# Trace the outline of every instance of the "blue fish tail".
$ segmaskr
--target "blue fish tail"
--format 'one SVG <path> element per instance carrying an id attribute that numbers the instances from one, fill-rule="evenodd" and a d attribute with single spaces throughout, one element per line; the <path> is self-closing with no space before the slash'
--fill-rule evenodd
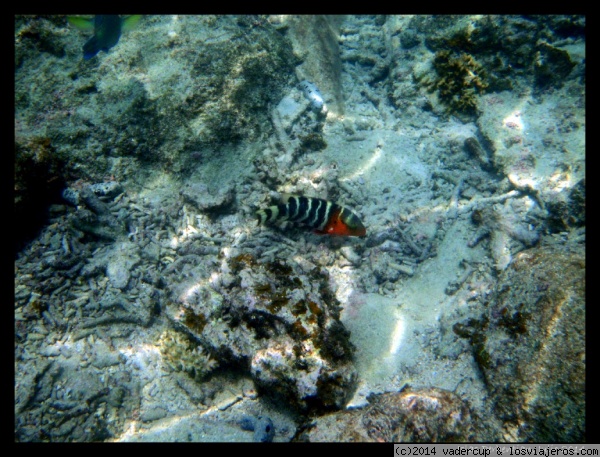
<path id="1" fill-rule="evenodd" d="M 88 60 L 95 56 L 100 50 L 99 46 L 98 48 L 97 38 L 94 36 L 88 40 L 84 45 L 83 47 L 84 57 L 85 60 Z"/>

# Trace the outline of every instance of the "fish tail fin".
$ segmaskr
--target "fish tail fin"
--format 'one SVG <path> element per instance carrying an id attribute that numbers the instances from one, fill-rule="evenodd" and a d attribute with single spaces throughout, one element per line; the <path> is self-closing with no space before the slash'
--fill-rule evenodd
<path id="1" fill-rule="evenodd" d="M 94 36 L 88 40 L 84 45 L 83 47 L 84 57 L 85 60 L 88 60 L 95 56 L 100 50 L 98 46 L 97 40 L 95 36 Z"/>
<path id="2" fill-rule="evenodd" d="M 122 30 L 127 31 L 128 31 L 134 28 L 142 17 L 142 15 L 129 15 L 131 16 L 126 16 L 123 18 L 122 25 Z"/>
<path id="3" fill-rule="evenodd" d="M 94 22 L 93 18 L 77 16 L 68 16 L 67 19 L 70 24 L 81 30 L 88 31 L 93 30 L 94 26 Z"/>

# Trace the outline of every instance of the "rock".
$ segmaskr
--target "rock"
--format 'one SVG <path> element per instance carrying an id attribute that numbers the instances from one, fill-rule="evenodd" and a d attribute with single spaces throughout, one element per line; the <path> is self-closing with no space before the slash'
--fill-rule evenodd
<path id="1" fill-rule="evenodd" d="M 294 261 L 258 262 L 250 253 L 229 257 L 227 268 L 236 280 L 227 287 L 196 286 L 184 293 L 165 310 L 176 324 L 192 334 L 210 355 L 222 365 L 233 364 L 248 368 L 259 393 L 282 400 L 301 411 L 318 411 L 342 408 L 350 397 L 356 381 L 356 371 L 352 362 L 353 346 L 349 340 L 349 333 L 339 320 L 340 306 L 328 287 L 327 278 L 317 267 L 307 271 Z"/>
<path id="2" fill-rule="evenodd" d="M 221 210 L 232 204 L 234 197 L 234 192 L 232 186 L 222 187 L 212 191 L 205 185 L 201 183 L 192 183 L 187 185 L 180 192 L 185 201 L 191 203 L 201 211 L 207 212 Z"/>
<path id="3" fill-rule="evenodd" d="M 534 72 L 536 84 L 542 89 L 554 86 L 560 87 L 568 76 L 573 68 L 576 64 L 572 62 L 568 52 L 557 48 L 541 41 L 538 46 L 534 68 Z"/>
<path id="4" fill-rule="evenodd" d="M 585 177 L 579 181 L 568 191 L 557 192 L 550 194 L 546 202 L 546 208 L 548 212 L 548 217 L 547 224 L 551 232 L 559 232 L 566 231 L 573 227 L 580 227 L 585 225 Z"/>
<path id="5" fill-rule="evenodd" d="M 139 252 L 139 248 L 132 243 L 122 243 L 118 245 L 110 256 L 106 268 L 107 277 L 113 287 L 123 290 L 127 288 L 133 269 L 140 263 Z"/>
<path id="6" fill-rule="evenodd" d="M 501 275 L 487 306 L 488 313 L 471 328 L 471 340 L 474 345 L 475 357 L 485 376 L 496 412 L 508 431 L 505 439 L 510 441 L 555 442 L 582 442 L 585 431 L 585 258 L 581 248 L 570 249 L 562 246 L 535 248 L 520 252 Z"/>
<path id="7" fill-rule="evenodd" d="M 113 198 L 123 192 L 123 189 L 119 182 L 113 181 L 104 182 L 92 184 L 89 187 L 92 192 L 98 196 L 105 196 L 111 198 Z"/>
<path id="8" fill-rule="evenodd" d="M 107 266 L 106 272 L 112 286 L 122 290 L 126 288 L 128 284 L 130 277 L 130 272 L 126 262 L 122 261 L 125 259 L 115 259 L 115 261 L 111 261 Z"/>
<path id="9" fill-rule="evenodd" d="M 91 362 L 93 366 L 100 369 L 105 368 L 111 366 L 118 365 L 121 361 L 121 354 L 115 350 L 111 350 L 106 343 L 101 340 L 97 340 L 95 344 L 95 352 L 94 357 Z"/>
<path id="10" fill-rule="evenodd" d="M 164 408 L 158 407 L 154 407 L 145 410 L 141 412 L 140 416 L 141 422 L 150 422 L 158 420 L 163 418 L 167 416 L 167 412 Z"/>
<path id="11" fill-rule="evenodd" d="M 361 256 L 358 254 L 356 252 L 351 246 L 343 246 L 340 250 L 341 254 L 350 262 L 354 265 L 356 266 L 360 264 L 361 260 Z"/>
<path id="12" fill-rule="evenodd" d="M 74 206 L 76 206 L 80 204 L 81 200 L 80 192 L 78 190 L 71 188 L 67 188 L 62 192 L 62 196 L 64 200 L 65 200 Z"/>
<path id="13" fill-rule="evenodd" d="M 334 112 L 340 115 L 344 114 L 344 101 L 341 74 L 342 65 L 338 40 L 340 26 L 344 19 L 344 16 L 315 16 L 302 15 L 298 16 L 291 16 L 288 22 L 289 28 L 289 38 L 297 55 L 301 55 L 304 58 L 296 71 L 298 75 L 302 75 L 302 79 L 308 79 L 319 87 L 328 103 Z"/>

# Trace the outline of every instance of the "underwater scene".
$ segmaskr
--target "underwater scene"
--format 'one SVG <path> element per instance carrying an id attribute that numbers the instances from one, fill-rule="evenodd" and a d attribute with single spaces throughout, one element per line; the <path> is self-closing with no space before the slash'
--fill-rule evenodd
<path id="1" fill-rule="evenodd" d="M 171 15 L 75 16 L 15 16 L 15 138 L 14 439 L 20 442 L 452 442 L 585 442 L 585 15 Z"/>

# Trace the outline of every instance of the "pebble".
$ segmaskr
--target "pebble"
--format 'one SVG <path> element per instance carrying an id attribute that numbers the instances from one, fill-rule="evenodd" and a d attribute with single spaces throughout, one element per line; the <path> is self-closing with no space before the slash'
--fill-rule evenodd
<path id="1" fill-rule="evenodd" d="M 354 265 L 359 265 L 361 261 L 361 257 L 354 250 L 351 246 L 345 246 L 340 249 L 342 255 L 349 261 Z"/>
<path id="2" fill-rule="evenodd" d="M 40 354 L 49 357 L 51 357 L 60 355 L 60 348 L 56 346 L 52 345 L 40 350 Z"/>

